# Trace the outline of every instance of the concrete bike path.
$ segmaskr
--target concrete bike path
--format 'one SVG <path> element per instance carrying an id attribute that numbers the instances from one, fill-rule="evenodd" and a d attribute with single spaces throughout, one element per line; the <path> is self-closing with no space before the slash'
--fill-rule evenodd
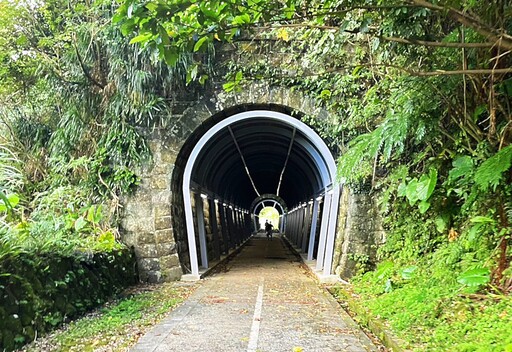
<path id="1" fill-rule="evenodd" d="M 278 236 L 269 242 L 265 237 L 256 236 L 251 238 L 239 254 L 215 274 L 203 280 L 198 288 L 187 301 L 140 339 L 130 352 L 209 351 L 287 352 L 298 351 L 347 351 L 351 352 L 378 351 L 376 347 L 339 306 L 336 301 L 309 276 L 307 271 Z"/>

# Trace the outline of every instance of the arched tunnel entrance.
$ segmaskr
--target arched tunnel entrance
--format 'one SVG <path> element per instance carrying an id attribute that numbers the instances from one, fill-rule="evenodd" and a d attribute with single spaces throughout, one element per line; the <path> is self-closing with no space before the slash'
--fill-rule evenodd
<path id="1" fill-rule="evenodd" d="M 274 228 L 279 230 L 279 232 L 284 232 L 284 228 L 287 211 L 286 203 L 282 198 L 274 194 L 263 194 L 254 200 L 250 207 L 251 211 L 251 216 L 254 222 L 254 226 L 253 228 L 255 232 L 263 229 L 264 223 L 268 220 L 272 220 L 273 217 L 261 216 L 262 213 L 269 209 L 274 209 L 277 214 L 277 218 L 273 224 Z"/>
<path id="2" fill-rule="evenodd" d="M 270 204 L 276 206 L 281 215 L 280 229 L 291 243 L 304 252 L 309 260 L 316 259 L 316 268 L 328 276 L 331 271 L 340 190 L 336 183 L 336 168 L 333 156 L 324 142 L 315 131 L 282 108 L 260 106 L 253 110 L 226 112 L 214 116 L 201 125 L 186 142 L 178 158 L 182 166 L 177 163 L 172 182 L 174 192 L 181 191 L 184 211 L 187 250 L 179 254 L 187 257 L 191 275 L 199 278 L 200 268 L 207 269 L 211 261 L 219 258 L 231 249 L 241 245 L 257 228 L 255 209 Z"/>

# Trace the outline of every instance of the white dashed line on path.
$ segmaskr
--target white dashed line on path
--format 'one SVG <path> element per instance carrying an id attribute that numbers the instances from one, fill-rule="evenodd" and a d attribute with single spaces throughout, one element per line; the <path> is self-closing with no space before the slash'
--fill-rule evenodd
<path id="1" fill-rule="evenodd" d="M 258 292 L 255 307 L 253 319 L 249 341 L 247 352 L 256 352 L 258 344 L 259 333 L 261 317 L 263 301 L 264 278 L 261 278 L 258 288 Z"/>

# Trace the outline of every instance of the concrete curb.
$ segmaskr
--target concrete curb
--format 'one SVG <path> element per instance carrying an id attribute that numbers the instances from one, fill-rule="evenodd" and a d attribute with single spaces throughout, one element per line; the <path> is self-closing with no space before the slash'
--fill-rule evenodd
<path id="1" fill-rule="evenodd" d="M 350 290 L 346 289 L 342 286 L 338 285 L 335 288 L 342 293 L 342 300 L 346 303 L 349 312 L 353 314 L 358 323 L 366 327 L 375 335 L 380 339 L 384 346 L 394 352 L 410 352 L 411 350 L 405 347 L 407 343 L 397 337 L 386 327 L 382 321 L 372 316 L 367 309 L 360 304 L 357 299 L 353 298 Z M 334 294 L 330 291 L 335 287 L 332 286 L 326 289 L 334 296 Z M 343 285 L 352 286 L 349 284 L 345 284 Z"/>

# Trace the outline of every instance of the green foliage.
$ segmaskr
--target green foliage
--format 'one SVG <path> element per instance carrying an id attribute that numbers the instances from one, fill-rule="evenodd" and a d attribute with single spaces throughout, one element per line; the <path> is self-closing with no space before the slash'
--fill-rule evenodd
<path id="1" fill-rule="evenodd" d="M 407 342 L 410 350 L 417 351 L 505 351 L 512 342 L 507 332 L 512 322 L 509 312 L 511 302 L 510 297 L 503 296 L 471 299 L 471 295 L 459 295 L 453 285 L 453 274 L 446 269 L 434 274 L 420 267 L 411 278 L 405 280 L 397 278 L 393 290 L 384 291 L 386 278 L 377 281 L 377 276 L 367 274 L 356 281 L 356 292 L 360 305 L 367 308 L 373 317 L 378 316 L 382 319 L 386 319 L 387 323 L 399 337 Z M 339 294 L 343 295 L 343 288 L 339 288 Z M 398 272 L 408 269 L 395 268 Z"/>
<path id="2" fill-rule="evenodd" d="M 152 53 L 143 52 L 128 44 L 118 29 L 110 23 L 112 4 L 101 1 L 92 2 L 51 0 L 36 4 L 0 0 L 0 35 L 0 72 L 5 73 L 0 76 L 0 183 L 6 190 L 5 194 L 18 194 L 21 203 L 12 211 L 1 213 L 1 238 L 24 250 L 42 252 L 54 250 L 68 253 L 74 250 L 109 250 L 117 248 L 117 208 L 120 195 L 132 192 L 139 183 L 139 177 L 134 170 L 150 158 L 149 148 L 140 127 L 166 126 L 172 123 L 173 100 L 189 93 L 178 89 L 185 86 L 187 60 L 179 67 L 172 69 L 157 60 Z M 103 218 L 90 217 L 90 208 L 101 204 L 103 210 L 95 212 Z"/>
<path id="3" fill-rule="evenodd" d="M 53 0 L 38 7 L 35 20 L 5 4 L 8 15 L 1 17 L 6 29 L 16 31 L 15 21 L 26 23 L 24 34 L 15 46 L 12 41 L 0 41 L 0 72 L 10 72 L 8 79 L 1 81 L 2 91 L 13 92 L 6 84 L 23 88 L 23 94 L 4 113 L 9 137 L 5 158 L 17 161 L 8 178 L 12 182 L 8 193 L 17 193 L 31 218 L 27 221 L 15 218 L 6 235 L 28 239 L 53 230 L 68 249 L 72 238 L 87 236 L 109 244 L 115 233 L 88 216 L 91 205 L 130 191 L 139 182 L 133 168 L 148 156 L 148 149 L 137 126 L 168 126 L 173 112 L 167 103 L 183 86 L 223 79 L 226 93 L 239 92 L 247 81 L 259 80 L 307 93 L 327 113 L 301 118 L 318 132 L 334 151 L 339 151 L 339 177 L 353 188 L 367 188 L 379 197 L 388 241 L 377 250 L 381 265 L 358 282 L 362 291 L 368 288 L 374 308 L 398 327 L 418 334 L 437 325 L 438 331 L 426 335 L 422 343 L 429 347 L 433 335 L 455 344 L 469 334 L 463 319 L 444 307 L 453 303 L 470 311 L 474 305 L 456 297 L 458 293 L 510 292 L 510 251 L 502 243 L 509 245 L 512 191 L 510 170 L 512 157 L 510 90 L 511 42 L 508 34 L 512 27 L 507 5 L 474 1 L 438 2 L 415 2 L 415 6 L 377 1 L 292 1 L 281 2 L 249 1 L 122 1 L 114 15 L 109 4 L 98 2 L 91 7 L 77 0 L 65 6 L 59 0 Z M 456 282 L 476 268 L 489 270 L 489 285 L 466 285 L 475 277 Z M 443 335 L 449 323 L 462 328 L 455 342 Z M 223 43 L 235 51 L 221 68 L 212 64 L 218 57 L 226 58 Z M 364 271 L 374 266 L 364 258 L 356 258 Z M 495 324 L 493 318 L 483 316 L 481 320 Z M 473 347 L 469 339 L 460 349 Z M 489 312 L 501 309 L 489 303 Z M 59 195 L 59 186 L 70 192 Z M 450 349 L 448 342 L 438 349 Z M 438 318 L 447 324 L 435 325 Z M 69 197 L 74 191 L 81 197 Z M 51 204 L 65 204 L 61 209 Z"/>
<path id="4" fill-rule="evenodd" d="M 468 270 L 458 276 L 457 281 L 462 284 L 466 285 L 470 287 L 479 287 L 486 284 L 490 282 L 490 273 L 489 269 L 485 268 L 478 268 L 474 269 Z"/>
<path id="5" fill-rule="evenodd" d="M 509 145 L 498 152 L 483 162 L 476 171 L 475 176 L 475 182 L 481 189 L 485 191 L 492 187 L 493 192 L 503 180 L 503 173 L 510 170 L 512 163 L 512 145 Z"/>
<path id="6" fill-rule="evenodd" d="M 437 180 L 437 169 L 430 168 L 429 173 L 421 176 L 419 180 L 413 177 L 408 183 L 402 182 L 397 189 L 397 196 L 405 196 L 409 202 L 411 206 L 416 204 L 419 200 L 418 206 L 420 213 L 423 214 L 429 209 L 430 205 L 429 199 L 433 193 L 436 186 Z"/>
<path id="7" fill-rule="evenodd" d="M 3 338 L 0 342 L 0 346 L 2 350 L 10 351 L 24 343 L 32 341 L 35 337 L 51 330 L 60 325 L 67 319 L 72 319 L 95 307 L 109 299 L 115 294 L 136 282 L 135 263 L 134 254 L 127 249 L 107 253 L 82 253 L 76 252 L 70 255 L 64 255 L 57 253 L 22 253 L 15 256 L 11 254 L 2 258 L 0 265 L 2 273 L 10 273 L 0 275 L 0 293 L 3 298 L 0 309 L 0 321 L 4 322 L 9 321 L 17 323 L 8 325 L 2 324 L 2 336 L 9 334 L 21 337 L 14 345 L 11 340 Z M 15 321 L 11 318 L 12 312 L 16 312 Z M 46 345 L 42 350 L 48 350 Z"/>
<path id="8" fill-rule="evenodd" d="M 172 284 L 164 284 L 148 292 L 144 290 L 139 293 L 131 294 L 127 297 L 111 302 L 93 314 L 72 322 L 64 329 L 58 331 L 51 336 L 47 342 L 52 344 L 63 350 L 78 350 L 85 351 L 109 347 L 112 351 L 124 351 L 135 342 L 145 330 L 157 321 L 161 319 L 182 302 L 193 288 L 177 287 Z M 36 344 L 23 348 L 27 352 L 39 350 Z M 114 339 L 116 342 L 115 346 L 111 343 Z"/>

